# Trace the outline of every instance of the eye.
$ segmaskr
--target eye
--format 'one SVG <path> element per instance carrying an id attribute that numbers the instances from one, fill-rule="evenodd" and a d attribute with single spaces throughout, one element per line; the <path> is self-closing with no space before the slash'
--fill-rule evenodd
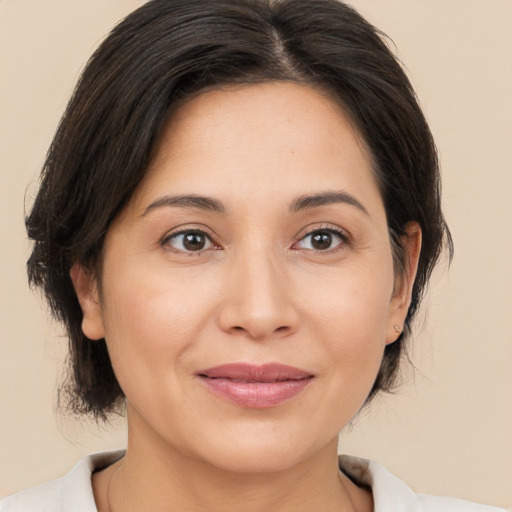
<path id="1" fill-rule="evenodd" d="M 302 238 L 298 243 L 299 248 L 308 250 L 319 251 L 327 251 L 339 248 L 346 240 L 345 235 L 341 232 L 331 228 L 325 228 L 312 231 Z"/>
<path id="2" fill-rule="evenodd" d="M 214 245 L 210 237 L 202 231 L 198 230 L 186 230 L 170 235 L 163 240 L 163 245 L 168 246 L 179 252 L 198 252 L 208 250 L 214 247 Z"/>

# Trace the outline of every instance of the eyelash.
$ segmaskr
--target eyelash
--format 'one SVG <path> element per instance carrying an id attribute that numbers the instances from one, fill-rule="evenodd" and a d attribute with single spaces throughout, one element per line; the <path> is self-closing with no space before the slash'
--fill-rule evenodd
<path id="1" fill-rule="evenodd" d="M 306 238 L 311 237 L 316 234 L 325 233 L 338 237 L 340 241 L 335 247 L 323 250 L 315 249 L 301 249 L 303 250 L 310 251 L 319 254 L 331 254 L 338 251 L 343 250 L 350 240 L 347 234 L 339 228 L 335 228 L 330 226 L 315 228 L 309 231 L 296 242 L 292 247 L 295 247 L 298 243 L 303 242 Z"/>
<path id="2" fill-rule="evenodd" d="M 168 235 L 163 238 L 160 244 L 164 247 L 170 247 L 170 251 L 190 256 L 194 256 L 199 255 L 207 251 L 214 250 L 218 250 L 221 248 L 214 241 L 211 235 L 209 235 L 205 230 L 199 229 L 190 228 L 178 231 Z M 196 251 L 192 250 L 188 250 L 178 249 L 171 246 L 170 243 L 173 239 L 177 239 L 178 237 L 184 235 L 199 235 L 204 237 L 207 243 L 211 244 L 212 247 L 209 247 L 204 249 L 200 249 Z"/>
<path id="3" fill-rule="evenodd" d="M 200 255 L 207 251 L 222 249 L 205 230 L 191 228 L 182 230 L 165 236 L 160 243 L 162 247 L 171 247 L 170 251 L 190 256 Z M 313 229 L 305 234 L 296 242 L 292 245 L 292 249 L 299 250 L 294 248 L 308 238 L 320 233 L 327 233 L 338 237 L 341 241 L 334 247 L 323 250 L 306 248 L 301 250 L 309 251 L 320 254 L 329 254 L 343 249 L 349 242 L 349 238 L 346 233 L 339 229 L 330 227 L 321 227 Z M 174 248 L 170 245 L 170 241 L 184 235 L 199 235 L 204 237 L 211 246 L 204 249 L 194 250 L 186 250 Z"/>

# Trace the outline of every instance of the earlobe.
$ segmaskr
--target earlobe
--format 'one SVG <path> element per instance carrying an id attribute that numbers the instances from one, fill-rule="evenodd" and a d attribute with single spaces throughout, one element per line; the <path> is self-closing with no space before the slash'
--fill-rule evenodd
<path id="1" fill-rule="evenodd" d="M 421 229 L 417 222 L 409 222 L 405 228 L 406 234 L 402 240 L 403 246 L 406 251 L 406 256 L 405 267 L 402 274 L 396 276 L 395 288 L 391 302 L 391 307 L 388 325 L 386 344 L 392 343 L 398 339 L 402 333 L 405 320 L 411 301 L 413 287 L 417 272 L 419 259 L 421 251 L 422 237 Z"/>
<path id="2" fill-rule="evenodd" d="M 70 276 L 79 302 L 83 313 L 82 326 L 83 333 L 91 340 L 98 340 L 105 337 L 103 322 L 103 318 L 96 277 L 91 272 L 86 270 L 82 265 L 75 263 L 70 270 Z"/>

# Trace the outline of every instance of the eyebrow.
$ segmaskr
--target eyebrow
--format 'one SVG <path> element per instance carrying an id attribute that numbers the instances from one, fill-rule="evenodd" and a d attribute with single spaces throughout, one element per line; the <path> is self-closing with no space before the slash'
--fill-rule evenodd
<path id="1" fill-rule="evenodd" d="M 144 211 L 141 216 L 144 216 L 151 211 L 164 206 L 171 207 L 178 207 L 198 209 L 218 213 L 225 213 L 225 207 L 221 202 L 215 199 L 207 197 L 194 195 L 176 195 L 174 196 L 165 196 L 157 199 L 148 206 Z"/>
<path id="2" fill-rule="evenodd" d="M 144 211 L 141 216 L 144 216 L 153 210 L 162 207 L 178 207 L 196 209 L 218 213 L 225 213 L 226 210 L 223 204 L 219 200 L 209 197 L 194 195 L 179 195 L 171 196 L 167 195 L 157 199 L 150 204 Z M 352 195 L 341 190 L 340 192 L 327 192 L 310 195 L 304 195 L 299 197 L 293 201 L 290 207 L 290 212 L 293 213 L 335 203 L 343 203 L 348 204 L 357 208 L 367 215 L 369 215 L 364 206 Z"/>
<path id="3" fill-rule="evenodd" d="M 335 203 L 343 203 L 348 204 L 357 208 L 367 215 L 369 216 L 368 212 L 361 202 L 352 195 L 348 193 L 342 191 L 338 192 L 327 192 L 310 195 L 301 196 L 294 200 L 290 208 L 291 213 Z"/>

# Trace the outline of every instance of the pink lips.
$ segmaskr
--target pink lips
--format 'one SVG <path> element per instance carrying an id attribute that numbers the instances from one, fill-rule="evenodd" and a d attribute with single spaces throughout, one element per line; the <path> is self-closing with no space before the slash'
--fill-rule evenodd
<path id="1" fill-rule="evenodd" d="M 275 363 L 258 366 L 242 363 L 233 363 L 219 366 L 200 371 L 197 374 L 212 392 L 241 406 L 255 408 L 266 408 L 276 406 L 302 392 L 310 383 L 315 376 L 296 368 Z"/>

